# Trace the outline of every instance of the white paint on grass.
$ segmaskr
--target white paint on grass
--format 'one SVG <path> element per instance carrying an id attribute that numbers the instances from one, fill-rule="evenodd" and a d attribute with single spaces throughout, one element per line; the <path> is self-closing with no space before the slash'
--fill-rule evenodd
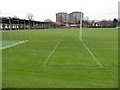
<path id="1" fill-rule="evenodd" d="M 63 38 L 63 34 L 60 39 L 57 43 L 56 45 L 48 56 L 44 62 L 42 66 L 45 67 L 48 63 L 49 60 L 58 47 Z"/>
<path id="2" fill-rule="evenodd" d="M 92 52 L 91 50 L 90 52 L 90 50 L 83 41 L 83 39 L 82 41 L 79 37 L 79 39 L 88 51 L 93 58 L 94 60 L 97 64 L 98 66 L 99 64 L 100 68 L 103 68 L 102 64 L 100 62 Z"/>
<path id="3" fill-rule="evenodd" d="M 22 41 L 11 45 L 9 45 L 5 47 L 1 47 L 0 50 L 6 49 L 12 47 L 13 47 L 20 44 L 27 42 L 28 42 L 28 40 L 24 40 L 26 41 Z"/>

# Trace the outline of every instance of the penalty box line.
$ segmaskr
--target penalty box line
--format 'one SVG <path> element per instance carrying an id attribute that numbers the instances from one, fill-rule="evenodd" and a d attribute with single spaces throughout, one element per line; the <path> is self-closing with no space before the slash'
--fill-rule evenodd
<path id="1" fill-rule="evenodd" d="M 42 65 L 43 67 L 47 66 L 49 60 L 58 47 L 63 38 L 63 34 L 60 39 L 57 43 L 56 45 L 48 56 Z"/>
<path id="2" fill-rule="evenodd" d="M 27 40 L 23 41 L 22 41 L 8 46 L 1 48 L 0 49 L 1 50 L 5 49 L 16 46 L 17 45 L 27 42 L 29 41 Z"/>
<path id="3" fill-rule="evenodd" d="M 103 66 L 100 62 L 92 52 L 83 41 L 83 39 L 82 41 L 79 37 L 79 39 L 85 47 L 90 54 L 93 58 L 94 60 L 97 64 L 98 66 L 99 64 L 100 68 L 103 68 Z"/>

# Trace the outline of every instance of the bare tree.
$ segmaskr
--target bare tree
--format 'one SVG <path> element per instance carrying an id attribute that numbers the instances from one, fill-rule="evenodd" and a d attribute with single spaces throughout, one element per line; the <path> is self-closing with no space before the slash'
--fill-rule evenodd
<path id="1" fill-rule="evenodd" d="M 29 20 L 33 20 L 34 15 L 32 13 L 28 13 L 27 16 L 27 17 Z"/>
<path id="2" fill-rule="evenodd" d="M 86 19 L 84 20 L 89 22 L 90 20 L 88 16 L 87 16 L 84 18 Z"/>

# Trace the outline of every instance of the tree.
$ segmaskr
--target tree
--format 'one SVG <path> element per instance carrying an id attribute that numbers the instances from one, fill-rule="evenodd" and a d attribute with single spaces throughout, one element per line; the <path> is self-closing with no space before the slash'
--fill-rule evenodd
<path id="1" fill-rule="evenodd" d="M 89 17 L 88 18 L 86 15 L 85 20 L 83 20 L 83 25 L 84 23 L 85 27 L 90 27 L 90 23 L 91 25 Z"/>
<path id="2" fill-rule="evenodd" d="M 87 16 L 84 18 L 86 19 L 84 20 L 89 22 L 90 20 L 88 16 Z"/>
<path id="3" fill-rule="evenodd" d="M 113 21 L 113 26 L 116 27 L 118 26 L 118 21 L 115 17 Z"/>
<path id="4" fill-rule="evenodd" d="M 32 13 L 28 13 L 27 16 L 27 17 L 29 20 L 33 20 L 34 15 Z"/>

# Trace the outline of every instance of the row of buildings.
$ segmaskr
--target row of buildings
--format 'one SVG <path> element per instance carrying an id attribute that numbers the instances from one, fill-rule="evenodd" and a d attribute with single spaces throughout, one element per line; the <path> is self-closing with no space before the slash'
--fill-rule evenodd
<path id="1" fill-rule="evenodd" d="M 4 17 L 0 17 L 0 30 L 7 30 L 14 29 L 12 30 L 21 29 L 41 29 L 56 28 L 60 28 L 64 27 L 64 28 L 68 27 L 66 28 L 71 27 L 80 27 L 80 21 L 82 21 L 82 26 L 85 27 L 102 27 L 100 28 L 107 27 L 120 27 L 120 16 L 118 20 L 116 19 L 112 20 L 114 21 L 110 20 L 106 20 L 96 21 L 97 20 L 88 21 L 84 20 L 84 13 L 80 12 L 76 11 L 78 12 L 73 12 L 69 14 L 64 12 L 62 12 L 56 13 L 56 22 L 54 22 L 47 20 L 43 22 L 40 21 L 28 20 L 16 18 Z"/>
<path id="2" fill-rule="evenodd" d="M 104 19 L 99 21 L 97 20 L 84 20 L 84 13 L 76 11 L 77 12 L 73 12 L 69 14 L 64 12 L 60 12 L 56 14 L 56 24 L 60 27 L 80 27 L 80 22 L 82 19 L 82 26 L 85 27 L 90 27 L 95 28 L 93 27 L 97 28 L 95 27 L 104 28 L 119 27 L 120 27 L 120 11 L 119 14 L 119 19 L 114 18 L 114 20 L 106 20 Z M 119 10 L 120 8 L 120 1 L 119 3 Z"/>
<path id="3" fill-rule="evenodd" d="M 20 29 L 18 30 L 29 29 L 45 29 L 52 28 L 56 28 L 59 26 L 53 22 L 43 22 L 31 20 L 21 19 L 17 18 L 5 17 L 0 17 L 0 30 L 16 30 Z"/>
<path id="4" fill-rule="evenodd" d="M 60 23 L 67 26 L 69 25 L 72 26 L 79 26 L 80 25 L 80 21 L 81 19 L 84 20 L 84 13 L 76 11 L 77 12 L 73 12 L 69 14 L 64 12 L 60 12 L 56 14 L 56 22 Z"/>
<path id="5" fill-rule="evenodd" d="M 54 28 L 69 27 L 74 27 L 72 26 L 77 27 L 81 26 L 80 25 L 80 21 L 82 19 L 83 21 L 84 17 L 83 13 L 79 12 L 73 12 L 69 14 L 64 12 L 59 12 L 61 13 L 57 13 L 56 16 L 56 22 L 46 22 L 45 20 L 45 22 L 30 20 L 21 19 L 17 18 L 5 17 L 0 17 L 0 30 L 7 30 L 14 29 L 12 30 L 21 29 L 43 29 Z"/>

